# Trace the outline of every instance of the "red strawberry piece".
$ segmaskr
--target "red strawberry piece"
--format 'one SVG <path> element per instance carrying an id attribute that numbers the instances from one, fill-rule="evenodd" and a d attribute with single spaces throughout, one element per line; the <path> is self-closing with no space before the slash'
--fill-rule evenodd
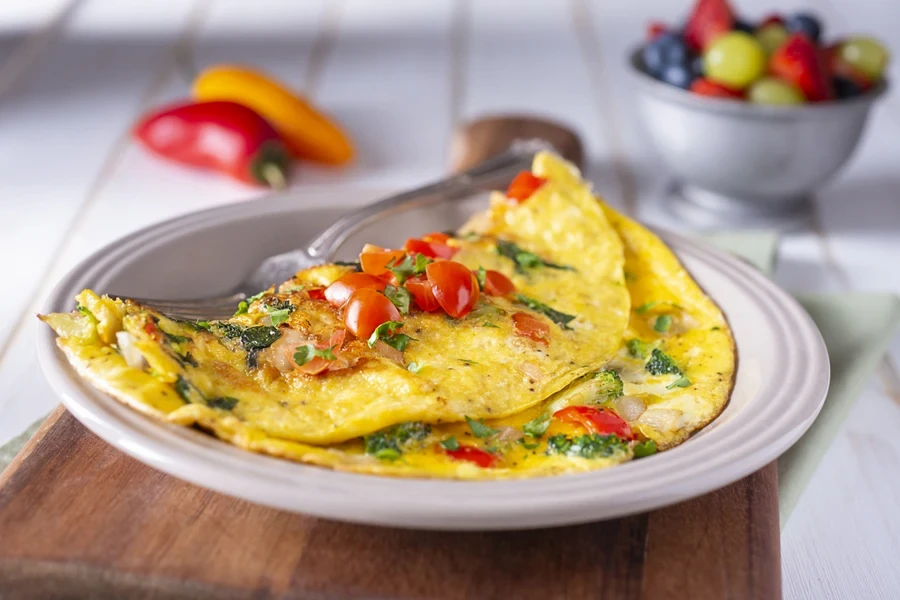
<path id="1" fill-rule="evenodd" d="M 694 80 L 691 85 L 690 90 L 696 94 L 713 97 L 737 99 L 743 98 L 743 94 L 741 91 L 733 90 L 724 86 L 701 77 Z"/>
<path id="2" fill-rule="evenodd" d="M 834 97 L 834 92 L 830 74 L 824 55 L 812 40 L 803 33 L 795 33 L 779 48 L 774 52 L 770 60 L 769 69 L 772 74 L 782 78 L 798 87 L 810 102 L 830 100 Z"/>
<path id="3" fill-rule="evenodd" d="M 731 30 L 735 22 L 734 13 L 726 0 L 698 0 L 684 28 L 684 38 L 688 48 L 695 52 L 700 52 L 718 37 Z"/>
<path id="4" fill-rule="evenodd" d="M 776 13 L 774 13 L 767 16 L 761 20 L 757 27 L 759 29 L 771 24 L 777 24 L 782 25 L 784 24 L 784 20 L 782 16 Z"/>
<path id="5" fill-rule="evenodd" d="M 838 49 L 841 42 L 838 42 L 822 50 L 825 62 L 832 77 L 842 77 L 849 80 L 862 91 L 866 91 L 872 87 L 872 82 L 867 76 L 856 69 L 841 58 Z"/>
<path id="6" fill-rule="evenodd" d="M 647 40 L 652 41 L 660 35 L 668 31 L 668 29 L 665 24 L 658 21 L 652 21 L 648 23 L 647 30 Z"/>

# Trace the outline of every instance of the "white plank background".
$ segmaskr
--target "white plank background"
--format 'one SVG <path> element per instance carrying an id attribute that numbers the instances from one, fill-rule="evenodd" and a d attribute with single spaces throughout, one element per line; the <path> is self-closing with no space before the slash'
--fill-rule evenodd
<path id="1" fill-rule="evenodd" d="M 359 145 L 360 161 L 344 170 L 299 166 L 293 184 L 311 194 L 326 187 L 395 188 L 422 182 L 444 173 L 452 131 L 459 122 L 485 113 L 517 112 L 547 115 L 579 128 L 587 146 L 589 175 L 607 200 L 650 222 L 659 222 L 656 200 L 666 184 L 665 174 L 640 132 L 631 104 L 624 62 L 625 51 L 640 39 L 649 18 L 680 22 L 689 4 L 652 0 L 637 2 L 507 0 L 307 0 L 298 3 L 275 0 L 159 0 L 148 4 L 110 0 L 6 0 L 0 4 L 0 251 L 4 254 L 0 286 L 0 444 L 53 407 L 55 400 L 35 363 L 33 312 L 58 278 L 85 255 L 131 230 L 200 208 L 257 198 L 260 192 L 211 175 L 199 174 L 154 161 L 128 139 L 128 128 L 144 108 L 188 94 L 186 64 L 245 63 L 263 67 L 310 96 L 344 122 Z M 900 377 L 900 338 L 877 376 L 871 381 L 802 498 L 783 535 L 784 588 L 786 598 L 900 598 L 900 518 Z M 871 290 L 900 292 L 900 172 L 896 167 L 900 122 L 900 101 L 891 95 L 877 107 L 860 150 L 839 178 L 817 197 L 815 225 L 785 236 L 777 279 L 791 289 L 807 291 Z M 827 36 L 863 32 L 880 36 L 900 59 L 900 3 L 877 0 L 793 1 L 786 10 L 812 8 L 826 20 Z M 736 0 L 739 10 L 752 19 L 771 11 L 771 0 Z M 900 60 L 894 60 L 889 76 L 900 81 Z"/>

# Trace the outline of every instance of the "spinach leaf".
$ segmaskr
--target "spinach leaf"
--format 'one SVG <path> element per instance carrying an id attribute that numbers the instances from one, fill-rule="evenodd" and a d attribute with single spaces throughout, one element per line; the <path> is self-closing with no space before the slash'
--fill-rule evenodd
<path id="1" fill-rule="evenodd" d="M 571 329 L 567 324 L 575 319 L 576 315 L 571 315 L 558 311 L 539 301 L 521 294 L 515 294 L 515 300 L 531 309 L 541 313 L 549 318 L 563 329 Z"/>
<path id="2" fill-rule="evenodd" d="M 506 240 L 498 240 L 496 246 L 498 254 L 513 260 L 516 264 L 516 270 L 521 273 L 526 272 L 526 269 L 531 269 L 539 267 L 544 267 L 561 270 L 575 271 L 575 269 L 569 266 L 561 265 L 550 262 L 544 260 L 536 254 L 523 249 L 514 243 Z"/>
<path id="3" fill-rule="evenodd" d="M 534 437 L 541 437 L 547 430 L 551 422 L 551 416 L 548 412 L 539 416 L 523 425 L 523 430 L 525 434 Z"/>
<path id="4" fill-rule="evenodd" d="M 208 404 L 210 407 L 229 411 L 233 409 L 238 403 L 238 399 L 233 397 L 229 397 L 221 397 L 209 400 Z"/>

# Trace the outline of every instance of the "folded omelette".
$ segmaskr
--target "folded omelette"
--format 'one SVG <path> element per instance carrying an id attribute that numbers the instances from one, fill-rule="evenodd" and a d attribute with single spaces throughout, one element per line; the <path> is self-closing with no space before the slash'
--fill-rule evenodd
<path id="1" fill-rule="evenodd" d="M 531 172 L 520 173 L 505 194 L 496 192 L 488 208 L 455 234 L 434 233 L 408 240 L 401 251 L 366 245 L 357 264 L 329 264 L 306 270 L 242 303 L 230 320 L 199 322 L 171 319 L 148 306 L 82 291 L 74 312 L 41 316 L 58 334 L 58 344 L 74 368 L 93 385 L 139 411 L 172 424 L 197 427 L 245 449 L 337 469 L 400 476 L 468 478 L 529 477 L 601 468 L 675 446 L 716 417 L 728 402 L 735 365 L 733 340 L 725 318 L 656 236 L 597 201 L 574 167 L 547 152 L 537 156 Z"/>

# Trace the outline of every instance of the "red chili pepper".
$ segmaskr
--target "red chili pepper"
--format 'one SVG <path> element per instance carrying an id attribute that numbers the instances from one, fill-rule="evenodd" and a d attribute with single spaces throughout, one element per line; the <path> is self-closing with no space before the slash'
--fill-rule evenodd
<path id="1" fill-rule="evenodd" d="M 152 151 L 159 155 L 184 164 L 220 171 L 244 182 L 276 188 L 284 188 L 290 160 L 289 152 L 273 127 L 254 111 L 238 103 L 226 100 L 174 105 L 165 107 L 146 116 L 135 126 L 134 135 Z"/>

